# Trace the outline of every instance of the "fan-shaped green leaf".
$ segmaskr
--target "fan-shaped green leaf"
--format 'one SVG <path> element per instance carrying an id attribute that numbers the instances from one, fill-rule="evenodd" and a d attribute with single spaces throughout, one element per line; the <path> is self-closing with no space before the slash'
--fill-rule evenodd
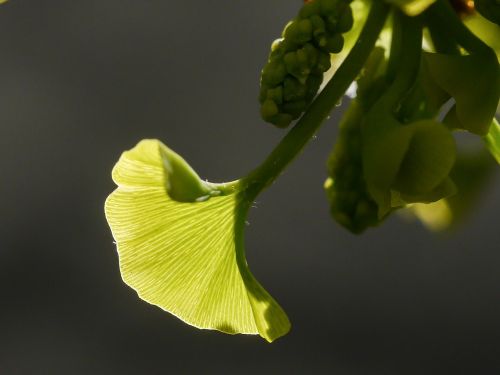
<path id="1" fill-rule="evenodd" d="M 425 10 L 437 0 L 385 0 L 388 2 L 397 6 L 407 14 L 410 16 L 417 16 Z"/>
<path id="2" fill-rule="evenodd" d="M 106 200 L 106 216 L 116 241 L 123 280 L 136 291 L 141 298 L 175 315 L 187 323 L 199 328 L 214 329 L 228 333 L 259 334 L 270 342 L 288 332 L 290 324 L 286 315 L 277 303 L 261 286 L 250 273 L 244 255 L 243 233 L 248 205 L 240 199 L 237 182 L 229 185 L 204 183 L 182 158 L 157 140 L 144 140 L 133 149 L 124 153 L 113 170 L 113 177 L 119 188 Z"/>
<path id="3" fill-rule="evenodd" d="M 492 124 L 488 133 L 484 138 L 488 149 L 497 162 L 500 164 L 500 125 L 496 119 L 494 119 Z"/>
<path id="4" fill-rule="evenodd" d="M 464 56 L 460 56 L 431 53 L 424 53 L 426 65 L 434 79 L 439 85 L 455 99 L 456 103 L 456 117 L 451 116 L 460 122 L 460 127 L 476 134 L 485 135 L 488 131 L 497 107 L 500 95 L 500 72 L 498 62 L 494 54 L 488 55 L 481 55 L 477 54 Z"/>
<path id="5" fill-rule="evenodd" d="M 457 187 L 457 194 L 451 196 L 429 204 L 419 203 L 410 206 L 404 211 L 409 212 L 415 216 L 429 229 L 435 231 L 440 231 L 452 229 L 466 218 L 467 214 L 473 211 L 482 196 L 483 189 L 494 175 L 495 167 L 495 163 L 484 149 L 473 152 L 469 151 L 459 153 L 456 162 L 450 175 Z"/>
<path id="6" fill-rule="evenodd" d="M 455 157 L 455 143 L 449 130 L 439 123 L 431 120 L 418 121 L 407 125 L 402 125 L 390 117 L 377 119 L 369 117 L 374 123 L 366 123 L 363 141 L 363 164 L 368 190 L 379 207 L 379 217 L 383 217 L 394 207 L 398 207 L 410 202 L 428 202 L 437 200 L 449 195 L 453 192 L 453 184 L 448 179 L 448 175 L 454 163 Z"/>
<path id="7" fill-rule="evenodd" d="M 463 21 L 466 26 L 485 43 L 494 50 L 496 54 L 498 59 L 500 60 L 500 26 L 494 23 L 487 20 L 476 12 L 476 13 L 466 17 Z"/>

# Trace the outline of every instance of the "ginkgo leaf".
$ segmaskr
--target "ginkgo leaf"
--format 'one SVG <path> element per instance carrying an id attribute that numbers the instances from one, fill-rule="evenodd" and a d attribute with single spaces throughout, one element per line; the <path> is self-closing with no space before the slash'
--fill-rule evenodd
<path id="1" fill-rule="evenodd" d="M 417 218 L 429 229 L 433 231 L 441 231 L 453 229 L 467 217 L 474 209 L 482 196 L 483 189 L 494 175 L 495 169 L 495 163 L 485 150 L 481 148 L 477 151 L 467 151 L 460 152 L 457 156 L 457 160 L 450 175 L 457 187 L 457 194 L 451 196 L 429 204 L 421 203 L 410 205 L 403 212 L 409 213 Z"/>
<path id="2" fill-rule="evenodd" d="M 478 54 L 463 56 L 448 55 L 435 53 L 424 53 L 424 60 L 427 68 L 438 85 L 455 99 L 456 105 L 451 110 L 457 112 L 450 114 L 450 118 L 454 119 L 453 123 L 457 126 L 479 135 L 485 135 L 488 131 L 497 108 L 500 94 L 500 72 L 498 62 L 494 54 L 488 55 L 482 55 Z"/>
<path id="3" fill-rule="evenodd" d="M 494 119 L 488 133 L 484 138 L 488 149 L 497 162 L 500 164 L 500 125 L 496 119 Z"/>
<path id="4" fill-rule="evenodd" d="M 113 170 L 113 178 L 119 187 L 108 197 L 105 207 L 106 216 L 116 241 L 123 280 L 138 293 L 141 298 L 171 313 L 189 324 L 199 328 L 217 330 L 228 333 L 259 334 L 270 342 L 288 332 L 290 328 L 289 320 L 283 310 L 255 279 L 249 270 L 245 259 L 243 233 L 248 204 L 242 197 L 238 181 L 227 185 L 204 183 L 181 157 L 157 140 L 143 140 L 133 149 L 124 153 Z"/>
<path id="5" fill-rule="evenodd" d="M 421 193 L 413 193 L 403 192 L 396 190 L 391 190 L 391 198 L 393 203 L 393 207 L 399 207 L 407 204 L 416 203 L 430 203 L 435 202 L 441 199 L 449 197 L 455 195 L 457 191 L 457 187 L 452 179 L 447 176 L 444 180 L 431 190 Z M 394 202 L 398 202 L 397 204 Z"/>
<path id="6" fill-rule="evenodd" d="M 421 121 L 408 126 L 408 130 L 411 131 L 411 139 L 409 147 L 401 164 L 394 183 L 396 189 L 409 195 L 419 195 L 431 192 L 444 182 L 455 162 L 455 142 L 451 134 L 448 130 L 438 123 L 433 121 Z"/>
<path id="7" fill-rule="evenodd" d="M 454 215 L 447 199 L 443 199 L 428 204 L 424 203 L 418 203 L 410 205 L 400 212 L 404 216 L 408 215 L 413 216 L 419 220 L 430 231 L 438 232 L 446 230 L 450 228 L 454 220 Z"/>
<path id="8" fill-rule="evenodd" d="M 476 12 L 473 14 L 466 17 L 463 22 L 469 29 L 491 48 L 495 51 L 497 57 L 500 61 L 500 26 L 494 23 L 489 21 Z"/>
<path id="9" fill-rule="evenodd" d="M 450 131 L 441 124 L 432 120 L 424 120 L 405 125 L 399 124 L 393 118 L 387 117 L 368 117 L 364 124 L 362 153 L 364 172 L 368 190 L 379 207 L 379 218 L 384 217 L 392 208 L 399 207 L 411 202 L 421 201 L 426 202 L 435 201 L 453 193 L 454 189 L 452 182 L 447 179 L 455 160 L 455 143 Z"/>
<path id="10" fill-rule="evenodd" d="M 417 16 L 425 10 L 437 0 L 385 0 L 388 2 L 397 6 L 402 10 L 409 16 Z"/>

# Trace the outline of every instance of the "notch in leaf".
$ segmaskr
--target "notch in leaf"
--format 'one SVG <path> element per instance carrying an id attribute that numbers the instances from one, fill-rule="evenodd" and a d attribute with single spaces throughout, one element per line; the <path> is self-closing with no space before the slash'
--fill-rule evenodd
<path id="1" fill-rule="evenodd" d="M 493 157 L 494 157 L 498 164 L 500 164 L 500 125 L 496 119 L 494 119 L 491 125 L 490 129 L 488 133 L 484 138 L 487 148 L 490 152 Z"/>

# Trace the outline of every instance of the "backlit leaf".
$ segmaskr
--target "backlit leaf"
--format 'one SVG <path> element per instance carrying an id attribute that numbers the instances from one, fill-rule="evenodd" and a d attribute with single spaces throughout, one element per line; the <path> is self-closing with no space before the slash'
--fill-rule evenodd
<path id="1" fill-rule="evenodd" d="M 494 119 L 492 124 L 488 133 L 484 138 L 488 149 L 497 162 L 500 164 L 500 125 L 496 119 Z"/>
<path id="2" fill-rule="evenodd" d="M 479 135 L 485 135 L 488 131 L 492 120 L 497 108 L 500 94 L 500 72 L 498 62 L 494 55 L 481 55 L 477 54 L 464 56 L 460 56 L 431 53 L 424 53 L 426 66 L 437 83 L 455 99 L 456 105 L 452 110 L 457 112 L 451 116 L 459 127 Z"/>
<path id="3" fill-rule="evenodd" d="M 157 140 L 144 140 L 133 149 L 124 153 L 113 170 L 113 178 L 119 187 L 108 198 L 105 206 L 106 216 L 116 241 L 123 280 L 136 291 L 141 298 L 173 314 L 187 323 L 199 328 L 213 329 L 228 333 L 259 334 L 270 342 L 288 332 L 290 324 L 283 310 L 255 279 L 249 270 L 245 259 L 243 232 L 248 204 L 241 199 L 238 182 L 227 185 L 204 183 L 182 158 Z"/>
<path id="4" fill-rule="evenodd" d="M 388 2 L 393 4 L 397 6 L 402 10 L 409 16 L 415 16 L 420 14 L 437 0 L 385 0 Z"/>

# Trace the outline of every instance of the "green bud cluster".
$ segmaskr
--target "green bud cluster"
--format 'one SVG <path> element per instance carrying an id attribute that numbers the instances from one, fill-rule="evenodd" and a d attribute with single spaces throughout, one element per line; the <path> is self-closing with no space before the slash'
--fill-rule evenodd
<path id="1" fill-rule="evenodd" d="M 264 120 L 280 127 L 285 127 L 300 116 L 311 102 L 317 93 L 322 82 L 324 73 L 330 68 L 330 53 L 338 53 L 343 49 L 344 41 L 342 34 L 350 30 L 353 24 L 353 16 L 349 0 L 314 0 L 305 4 L 300 11 L 298 16 L 288 24 L 282 34 L 282 38 L 273 43 L 267 64 L 263 68 L 261 76 L 261 87 L 259 99 L 261 106 L 261 115 Z"/>
<path id="2" fill-rule="evenodd" d="M 329 177 L 324 184 L 330 204 L 330 211 L 333 218 L 344 227 L 354 233 L 360 233 L 369 227 L 379 224 L 378 213 L 378 207 L 368 192 L 366 183 L 363 174 L 362 151 L 362 140 L 361 127 L 363 111 L 355 99 L 351 104 L 340 126 L 338 138 L 327 164 Z"/>

